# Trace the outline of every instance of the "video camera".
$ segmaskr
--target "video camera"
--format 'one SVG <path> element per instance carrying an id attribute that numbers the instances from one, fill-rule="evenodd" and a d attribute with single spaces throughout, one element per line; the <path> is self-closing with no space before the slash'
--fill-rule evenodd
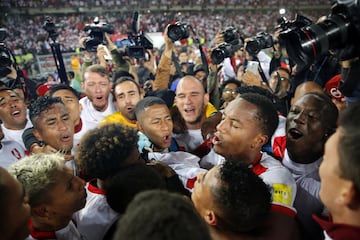
<path id="1" fill-rule="evenodd" d="M 290 58 L 297 64 L 298 69 L 302 70 L 321 58 L 329 52 L 329 50 L 339 50 L 349 48 L 349 50 L 351 45 L 351 50 L 346 57 L 349 59 L 360 55 L 360 46 L 359 42 L 360 34 L 360 10 L 359 1 L 355 0 L 338 0 L 333 2 L 331 9 L 331 12 L 324 21 L 317 23 L 313 23 L 309 20 L 303 17 L 297 17 L 295 20 L 283 23 L 283 30 L 280 34 L 280 43 L 284 45 Z"/>
<path id="2" fill-rule="evenodd" d="M 245 50 L 252 56 L 256 56 L 262 49 L 264 49 L 272 47 L 274 43 L 273 39 L 271 35 L 265 32 L 261 32 L 257 33 L 255 37 L 254 37 L 249 41 L 246 44 Z"/>
<path id="3" fill-rule="evenodd" d="M 126 42 L 125 51 L 122 56 L 127 56 L 138 59 L 144 59 L 148 58 L 148 55 L 147 50 L 149 49 L 153 49 L 153 44 L 150 38 L 149 38 L 139 29 L 140 27 L 140 20 L 139 15 L 137 11 L 136 10 L 133 14 L 132 30 L 133 31 L 128 33 L 128 39 L 123 39 L 123 42 L 127 41 Z"/>
<path id="4" fill-rule="evenodd" d="M 238 48 L 243 45 L 242 40 L 239 33 L 235 27 L 229 26 L 222 32 L 223 36 L 224 42 L 222 43 L 213 50 L 211 54 L 211 59 L 214 64 L 219 64 L 225 60 L 223 59 L 230 57 L 234 54 L 236 47 L 238 47 Z"/>
<path id="5" fill-rule="evenodd" d="M 84 44 L 85 49 L 90 52 L 96 52 L 99 44 L 103 44 L 105 45 L 107 44 L 105 40 L 104 39 L 104 33 L 114 34 L 114 27 L 111 25 L 103 21 L 100 21 L 98 17 L 95 17 L 92 24 L 87 25 L 84 27 L 84 31 L 88 32 L 88 37 L 85 39 Z"/>

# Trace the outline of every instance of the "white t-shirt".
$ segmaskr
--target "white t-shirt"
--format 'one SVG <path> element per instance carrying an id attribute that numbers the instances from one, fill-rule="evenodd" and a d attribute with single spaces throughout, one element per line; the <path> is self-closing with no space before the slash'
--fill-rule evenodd
<path id="1" fill-rule="evenodd" d="M 148 159 L 150 160 L 152 159 L 160 161 L 166 164 L 174 170 L 178 175 L 185 188 L 191 191 L 193 190 L 194 183 L 199 173 L 206 172 L 207 170 L 200 168 L 199 164 L 200 158 L 190 153 L 186 152 L 179 151 L 177 152 L 148 152 Z"/>
<path id="2" fill-rule="evenodd" d="M 80 116 L 83 122 L 84 126 L 86 126 L 87 130 L 96 128 L 103 118 L 107 116 L 116 112 L 116 109 L 113 102 L 113 98 L 111 94 L 109 94 L 108 101 L 108 105 L 106 110 L 102 112 L 96 110 L 90 100 L 86 97 L 83 98 L 79 101 L 83 108 L 81 112 Z"/>
<path id="3" fill-rule="evenodd" d="M 11 140 L 1 140 L 0 145 L 1 145 L 0 154 L 0 166 L 6 169 L 12 164 L 24 157 L 25 157 L 25 148 L 16 142 Z"/>
<path id="4" fill-rule="evenodd" d="M 87 194 L 86 204 L 84 208 L 74 214 L 74 218 L 77 223 L 77 227 L 80 233 L 88 240 L 98 240 L 103 238 L 109 229 L 113 224 L 119 217 L 119 214 L 113 210 L 111 208 L 108 204 L 103 190 L 100 189 L 89 183 L 88 182 L 86 186 Z"/>
<path id="5" fill-rule="evenodd" d="M 23 141 L 22 136 L 23 132 L 28 128 L 30 128 L 33 126 L 30 120 L 27 120 L 27 122 L 25 128 L 20 130 L 14 130 L 8 129 L 3 125 L 5 124 L 1 124 L 1 127 L 4 134 L 4 138 L 3 141 L 8 140 L 16 141 L 18 143 L 25 149 L 26 149 Z"/>
<path id="6" fill-rule="evenodd" d="M 185 149 L 185 151 L 190 152 L 194 150 L 200 145 L 204 142 L 201 132 L 201 129 L 198 129 L 194 130 L 187 130 L 187 133 L 181 134 L 173 134 L 172 136 L 176 141 L 179 147 Z"/>

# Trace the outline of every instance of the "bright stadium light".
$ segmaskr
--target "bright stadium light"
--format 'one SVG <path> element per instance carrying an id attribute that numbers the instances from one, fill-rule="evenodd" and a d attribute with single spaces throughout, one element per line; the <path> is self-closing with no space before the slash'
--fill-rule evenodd
<path id="1" fill-rule="evenodd" d="M 282 9 L 279 9 L 279 13 L 282 15 L 286 13 L 286 10 L 284 8 L 280 8 Z"/>

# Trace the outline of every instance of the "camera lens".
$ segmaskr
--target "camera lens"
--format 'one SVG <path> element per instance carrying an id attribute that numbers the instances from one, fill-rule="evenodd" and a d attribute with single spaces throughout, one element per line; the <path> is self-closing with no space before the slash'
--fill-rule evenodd
<path id="1" fill-rule="evenodd" d="M 299 71 L 324 56 L 329 50 L 344 46 L 349 41 L 350 23 L 343 15 L 332 15 L 322 22 L 300 28 L 290 29 L 280 34 L 280 41 L 284 44 L 290 58 L 297 63 Z"/>
<path id="2" fill-rule="evenodd" d="M 168 27 L 168 36 L 171 40 L 175 42 L 176 41 L 184 39 L 189 37 L 189 27 L 187 24 L 179 22 L 173 24 Z"/>
<path id="3" fill-rule="evenodd" d="M 232 56 L 233 54 L 233 48 L 231 44 L 227 43 L 222 43 L 216 48 L 212 51 L 211 56 L 212 63 L 216 64 L 220 64 L 224 59 Z"/>

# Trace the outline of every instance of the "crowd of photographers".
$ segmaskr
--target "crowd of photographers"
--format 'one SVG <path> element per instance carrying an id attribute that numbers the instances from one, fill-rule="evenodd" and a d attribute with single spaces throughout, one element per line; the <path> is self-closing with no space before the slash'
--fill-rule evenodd
<path id="1" fill-rule="evenodd" d="M 181 16 L 177 13 L 158 13 L 144 14 L 141 19 L 141 26 L 145 32 L 163 32 L 166 24 L 174 20 L 185 21 L 193 26 L 199 36 L 206 40 L 206 45 L 210 44 L 218 30 L 230 25 L 240 29 L 243 35 L 249 37 L 261 31 L 271 32 L 277 24 L 276 21 L 280 15 L 276 12 L 272 11 L 265 13 L 252 13 L 246 12 L 239 14 L 235 12 L 221 13 L 213 13 L 199 12 L 195 14 L 183 12 Z M 4 23 L 10 34 L 5 41 L 8 47 L 12 49 L 18 56 L 29 52 L 33 54 L 48 54 L 52 52 L 47 41 L 47 33 L 43 28 L 43 24 L 45 20 L 44 16 L 38 16 L 34 17 L 26 16 L 18 16 L 14 18 L 9 17 Z M 61 44 L 62 52 L 74 52 L 78 46 L 77 39 L 80 35 L 87 35 L 83 30 L 85 25 L 92 23 L 94 16 L 85 14 L 78 14 L 69 16 L 52 16 L 55 23 L 58 29 L 59 36 L 57 40 Z M 117 34 L 126 34 L 132 29 L 129 29 L 129 22 L 131 22 L 131 13 L 120 14 L 114 13 L 107 13 L 102 16 L 109 24 L 113 25 Z M 318 13 L 314 13 L 306 16 L 313 19 Z M 293 17 L 292 13 L 288 13 L 289 17 Z M 226 22 L 222 21 L 223 18 L 227 18 Z"/>

